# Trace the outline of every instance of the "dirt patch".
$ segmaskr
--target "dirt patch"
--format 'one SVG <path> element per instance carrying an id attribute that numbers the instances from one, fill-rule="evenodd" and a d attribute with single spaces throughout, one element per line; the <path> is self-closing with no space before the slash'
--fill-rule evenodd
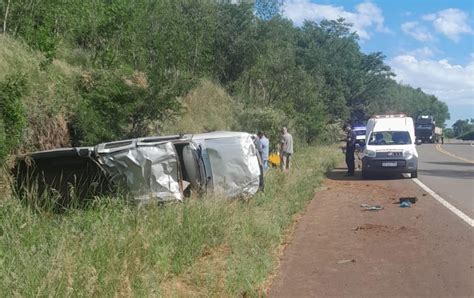
<path id="1" fill-rule="evenodd" d="M 384 233 L 403 232 L 408 230 L 407 226 L 402 226 L 398 227 L 386 225 L 378 224 L 369 224 L 367 223 L 353 228 L 354 231 L 364 231 L 373 232 L 378 233 L 376 232 Z"/>

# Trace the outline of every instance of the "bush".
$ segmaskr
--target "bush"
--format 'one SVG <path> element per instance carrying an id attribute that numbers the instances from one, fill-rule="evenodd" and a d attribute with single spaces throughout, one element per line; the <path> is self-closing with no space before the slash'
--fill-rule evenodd
<path id="1" fill-rule="evenodd" d="M 107 141 L 149 135 L 153 130 L 153 125 L 180 113 L 182 108 L 176 98 L 189 90 L 190 84 L 186 79 L 172 78 L 161 78 L 154 82 L 149 82 L 145 74 L 140 72 L 136 72 L 130 76 L 119 73 L 101 71 L 81 76 L 78 84 L 79 92 L 82 99 L 71 121 L 73 145 L 89 145 Z"/>
<path id="2" fill-rule="evenodd" d="M 26 126 L 26 120 L 24 108 L 21 102 L 21 98 L 27 93 L 27 83 L 25 78 L 21 75 L 6 77 L 6 81 L 0 83 L 0 163 L 3 163 L 7 155 L 9 154 L 19 146 L 22 139 L 24 130 Z"/>
<path id="3" fill-rule="evenodd" d="M 459 139 L 461 139 L 465 141 L 467 140 L 471 141 L 474 140 L 474 131 L 469 131 L 471 132 L 468 132 L 459 137 Z"/>
<path id="4" fill-rule="evenodd" d="M 343 125 L 342 121 L 336 121 L 334 122 L 326 125 L 326 126 L 324 130 L 321 135 L 321 143 L 328 143 L 332 144 L 337 143 L 346 138 L 346 134 L 343 130 Z"/>
<path id="5" fill-rule="evenodd" d="M 293 122 L 286 116 L 284 112 L 278 110 L 270 107 L 262 108 L 254 109 L 248 108 L 240 114 L 239 118 L 239 122 L 243 131 L 252 132 L 256 132 L 260 130 L 264 131 L 266 135 L 269 139 L 274 149 L 280 138 L 280 132 L 282 127 L 288 127 L 289 132 L 293 134 Z"/>
<path id="6" fill-rule="evenodd" d="M 237 104 L 227 92 L 219 85 L 208 80 L 204 79 L 188 94 L 184 97 L 182 101 L 185 112 L 180 117 L 167 121 L 163 127 L 161 133 L 166 134 L 193 133 L 199 133 L 208 131 L 229 130 L 235 128 L 236 122 Z"/>

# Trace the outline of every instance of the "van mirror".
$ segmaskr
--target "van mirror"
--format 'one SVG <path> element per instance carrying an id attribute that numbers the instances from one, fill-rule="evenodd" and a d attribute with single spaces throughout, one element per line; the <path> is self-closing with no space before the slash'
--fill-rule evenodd
<path id="1" fill-rule="evenodd" d="M 422 144 L 422 140 L 418 139 L 416 139 L 415 144 L 417 145 L 421 145 Z"/>

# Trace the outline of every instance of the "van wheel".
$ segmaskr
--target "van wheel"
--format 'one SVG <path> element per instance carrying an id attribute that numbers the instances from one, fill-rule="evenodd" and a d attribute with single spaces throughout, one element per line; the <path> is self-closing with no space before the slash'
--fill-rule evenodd
<path id="1" fill-rule="evenodd" d="M 418 176 L 418 175 L 417 171 L 411 173 L 411 178 L 417 178 Z"/>

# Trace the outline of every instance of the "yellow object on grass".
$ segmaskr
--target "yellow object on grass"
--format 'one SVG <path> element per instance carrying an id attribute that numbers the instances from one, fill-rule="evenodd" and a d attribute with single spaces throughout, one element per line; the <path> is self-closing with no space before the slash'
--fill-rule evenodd
<path id="1" fill-rule="evenodd" d="M 275 166 L 279 166 L 280 164 L 280 157 L 278 153 L 272 153 L 270 154 L 268 159 L 271 164 Z"/>

